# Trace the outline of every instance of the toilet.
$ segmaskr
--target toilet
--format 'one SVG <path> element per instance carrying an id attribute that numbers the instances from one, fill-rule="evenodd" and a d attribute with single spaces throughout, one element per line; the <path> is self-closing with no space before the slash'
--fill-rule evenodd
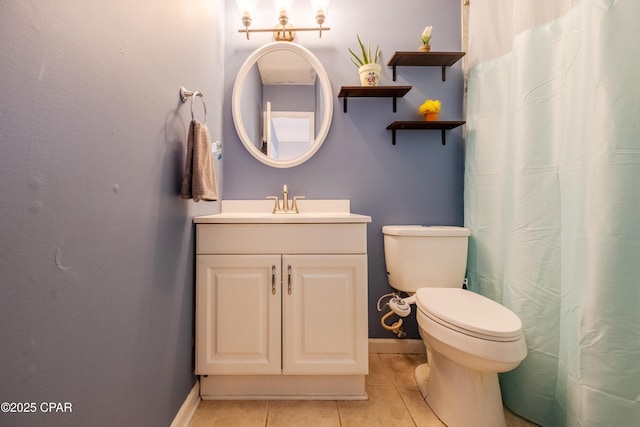
<path id="1" fill-rule="evenodd" d="M 521 321 L 513 312 L 496 302 L 462 287 L 465 278 L 469 230 L 462 227 L 434 226 L 383 226 L 385 261 L 389 283 L 396 290 L 410 295 L 403 302 L 416 305 L 416 315 L 420 334 L 426 346 L 428 363 L 416 367 L 415 378 L 423 397 L 436 415 L 449 427 L 506 427 L 497 373 L 515 369 L 525 357 L 527 352 Z"/>

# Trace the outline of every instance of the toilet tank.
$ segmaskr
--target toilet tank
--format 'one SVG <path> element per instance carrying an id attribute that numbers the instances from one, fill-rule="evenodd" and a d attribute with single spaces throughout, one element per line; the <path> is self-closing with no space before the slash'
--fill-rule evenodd
<path id="1" fill-rule="evenodd" d="M 412 293 L 423 287 L 438 287 L 461 288 L 464 280 L 466 269 L 469 229 L 463 227 L 404 225 L 398 226 L 383 226 L 385 261 L 389 284 L 396 290 Z"/>

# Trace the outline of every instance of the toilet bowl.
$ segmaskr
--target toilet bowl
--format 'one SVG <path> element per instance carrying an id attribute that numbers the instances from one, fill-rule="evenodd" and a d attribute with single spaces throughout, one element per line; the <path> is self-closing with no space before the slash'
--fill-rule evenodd
<path id="1" fill-rule="evenodd" d="M 429 367 L 430 375 L 426 376 L 426 366 L 416 368 L 416 381 L 423 396 L 436 415 L 446 424 L 451 427 L 461 426 L 496 427 L 506 426 L 497 373 L 511 370 L 518 366 L 527 354 L 526 345 L 519 318 L 509 310 L 491 300 L 473 292 L 461 289 L 423 288 L 417 291 L 417 316 L 420 333 L 429 351 Z M 449 303 L 453 298 L 456 304 Z"/>
<path id="2" fill-rule="evenodd" d="M 415 374 L 417 384 L 423 396 L 435 414 L 449 427 L 506 427 L 497 373 L 514 369 L 526 357 L 527 351 L 521 322 L 518 316 L 505 307 L 490 299 L 462 288 L 467 257 L 468 228 L 458 227 L 384 226 L 385 259 L 390 285 L 399 291 L 411 294 L 404 301 L 417 307 L 416 315 L 420 334 L 426 346 L 428 363 L 417 367 Z"/>
<path id="3" fill-rule="evenodd" d="M 462 289 L 430 288 L 421 288 L 416 292 L 417 317 L 420 330 L 436 342 L 446 344 L 442 349 L 438 343 L 432 346 L 440 348 L 442 353 L 453 360 L 470 368 L 482 371 L 505 372 L 513 369 L 526 357 L 526 347 L 520 319 L 512 312 L 505 307 L 476 293 Z"/>

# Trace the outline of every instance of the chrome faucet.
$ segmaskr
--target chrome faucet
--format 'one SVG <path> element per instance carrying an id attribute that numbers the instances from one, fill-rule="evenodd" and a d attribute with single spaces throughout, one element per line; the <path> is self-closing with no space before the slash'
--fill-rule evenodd
<path id="1" fill-rule="evenodd" d="M 288 195 L 288 189 L 286 183 L 283 187 L 283 197 L 282 204 L 277 196 L 268 196 L 267 199 L 274 199 L 274 207 L 271 213 L 294 213 L 298 214 L 299 210 L 297 206 L 297 200 L 306 198 L 303 196 L 295 196 L 290 207 L 290 203 Z"/>

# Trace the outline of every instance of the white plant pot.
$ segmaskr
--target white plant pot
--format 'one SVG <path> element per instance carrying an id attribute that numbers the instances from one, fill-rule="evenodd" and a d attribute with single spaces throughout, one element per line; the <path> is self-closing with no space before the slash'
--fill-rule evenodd
<path id="1" fill-rule="evenodd" d="M 369 63 L 371 64 L 366 64 L 360 67 L 359 70 L 361 85 L 364 86 L 378 86 L 380 80 L 381 68 L 380 64 L 374 63 Z"/>

